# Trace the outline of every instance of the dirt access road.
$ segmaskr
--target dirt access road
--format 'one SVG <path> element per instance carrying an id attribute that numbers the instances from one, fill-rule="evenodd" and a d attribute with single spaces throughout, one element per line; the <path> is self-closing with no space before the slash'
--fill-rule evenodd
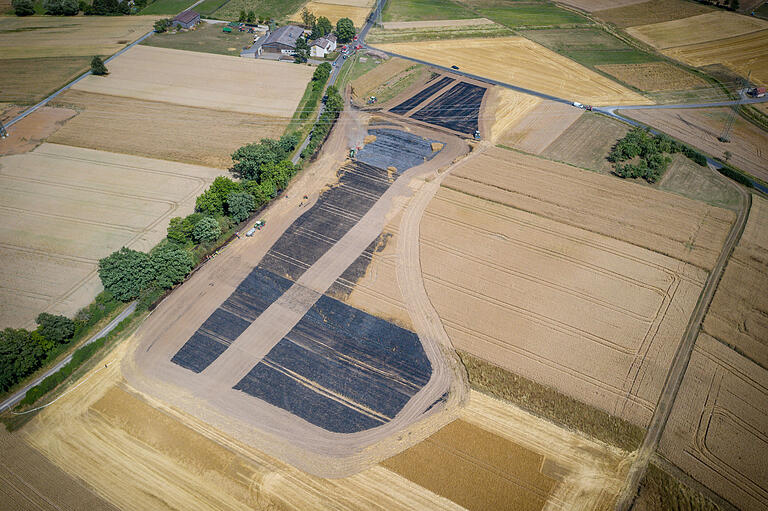
<path id="1" fill-rule="evenodd" d="M 434 324 L 416 330 L 433 367 L 431 379 L 388 424 L 374 429 L 351 434 L 334 433 L 313 425 L 282 409 L 232 389 L 232 384 L 251 369 L 303 316 L 306 311 L 377 236 L 413 193 L 412 188 L 436 176 L 436 170 L 448 167 L 467 152 L 467 144 L 456 137 L 414 127 L 412 133 L 440 141 L 446 145 L 434 158 L 400 175 L 376 204 L 346 235 L 297 280 L 292 289 L 270 307 L 252 326 L 260 332 L 258 336 L 243 335 L 203 373 L 197 375 L 169 361 L 205 317 L 220 304 L 261 259 L 266 251 L 295 218 L 307 208 L 298 208 L 299 196 L 334 182 L 334 175 L 348 146 L 360 135 L 360 125 L 355 113 L 347 110 L 342 116 L 317 165 L 313 165 L 287 192 L 287 196 L 297 198 L 279 201 L 265 213 L 269 228 L 257 238 L 243 239 L 235 243 L 195 275 L 159 307 L 137 335 L 139 342 L 122 368 L 130 385 L 259 449 L 281 458 L 307 471 L 328 477 L 350 474 L 395 453 L 424 438 L 455 417 L 465 389 L 459 362 L 451 351 L 436 343 L 442 342 Z M 423 413 L 445 393 L 449 395 L 446 405 L 433 407 L 428 414 Z M 317 197 L 316 193 L 305 207 L 311 207 Z"/>
<path id="2" fill-rule="evenodd" d="M 735 187 L 740 195 L 740 205 L 737 219 L 732 226 L 719 257 L 710 272 L 672 363 L 662 392 L 648 428 L 645 438 L 628 473 L 627 482 L 617 501 L 616 511 L 629 511 L 638 490 L 639 485 L 653 454 L 657 449 L 679 391 L 705 315 L 713 298 L 729 257 L 739 240 L 744 230 L 751 205 L 751 195 L 740 186 L 719 174 L 714 168 L 710 166 L 711 171 L 718 175 L 725 185 Z"/>

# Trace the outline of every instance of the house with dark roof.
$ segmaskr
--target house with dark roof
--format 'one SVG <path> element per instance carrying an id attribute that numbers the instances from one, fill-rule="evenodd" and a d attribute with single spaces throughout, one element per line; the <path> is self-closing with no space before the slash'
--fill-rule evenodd
<path id="1" fill-rule="evenodd" d="M 188 29 L 193 27 L 200 22 L 200 14 L 192 10 L 186 10 L 174 17 L 171 23 L 173 25 L 177 28 L 183 28 Z"/>
<path id="2" fill-rule="evenodd" d="M 292 25 L 286 25 L 275 30 L 269 34 L 261 45 L 261 52 L 265 53 L 291 55 L 295 54 L 296 48 L 296 41 L 302 35 L 304 30 L 301 27 Z"/>

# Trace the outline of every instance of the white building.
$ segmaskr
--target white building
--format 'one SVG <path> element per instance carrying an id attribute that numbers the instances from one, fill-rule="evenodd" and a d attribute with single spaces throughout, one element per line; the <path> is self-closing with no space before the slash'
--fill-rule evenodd
<path id="1" fill-rule="evenodd" d="M 336 50 L 337 44 L 337 40 L 335 34 L 329 34 L 319 38 L 312 42 L 310 46 L 310 56 L 324 58 L 327 54 Z"/>

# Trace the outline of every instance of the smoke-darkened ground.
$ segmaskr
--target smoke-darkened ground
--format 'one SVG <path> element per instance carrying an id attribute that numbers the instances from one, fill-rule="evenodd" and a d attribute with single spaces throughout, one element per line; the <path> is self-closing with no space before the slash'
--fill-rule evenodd
<path id="1" fill-rule="evenodd" d="M 403 115 L 440 90 L 454 81 L 454 79 L 449 77 L 444 77 L 423 89 L 419 92 L 389 110 L 391 112 L 399 115 Z"/>
<path id="2" fill-rule="evenodd" d="M 478 129 L 478 121 L 479 111 L 486 88 L 464 82 L 461 82 L 447 91 L 409 117 L 425 122 L 440 126 L 462 133 L 471 134 Z"/>
<path id="3" fill-rule="evenodd" d="M 401 172 L 421 164 L 433 157 L 437 152 L 432 151 L 431 143 L 439 141 L 425 139 L 420 136 L 394 129 L 376 129 L 369 132 L 376 136 L 376 140 L 365 145 L 357 154 L 357 160 L 379 168 L 393 167 Z"/>

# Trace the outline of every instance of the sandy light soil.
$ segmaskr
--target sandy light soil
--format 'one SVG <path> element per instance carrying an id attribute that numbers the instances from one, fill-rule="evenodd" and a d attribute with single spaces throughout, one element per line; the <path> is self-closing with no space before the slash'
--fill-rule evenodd
<path id="1" fill-rule="evenodd" d="M 732 155 L 729 162 L 735 166 L 768 182 L 768 157 L 765 151 L 766 132 L 737 116 L 730 135 L 731 143 L 725 143 L 718 140 L 732 109 L 726 108 L 715 108 L 713 109 L 674 109 L 652 110 L 627 110 L 622 112 L 635 119 L 648 124 L 714 156 L 725 160 L 725 151 L 729 151 Z"/>
<path id="2" fill-rule="evenodd" d="M 53 17 L 28 17 L 2 16 L 0 20 L 0 45 L 3 49 L 0 59 L 79 56 L 110 55 L 151 30 L 153 23 L 160 17 L 156 16 L 122 16 L 102 17 L 80 16 L 66 18 L 66 23 L 62 22 L 63 18 Z"/>
<path id="3" fill-rule="evenodd" d="M 75 90 L 210 109 L 291 118 L 312 74 L 312 68 L 265 60 L 242 59 L 238 57 L 201 53 L 138 45 L 109 63 L 110 74 L 106 77 L 90 76 L 74 86 Z"/>
<path id="4" fill-rule="evenodd" d="M 534 154 L 539 154 L 558 137 L 575 121 L 581 116 L 583 112 L 568 105 L 547 101 L 539 102 L 521 119 L 499 137 L 498 142 L 504 145 Z"/>
<path id="5" fill-rule="evenodd" d="M 182 216 L 192 211 L 195 198 L 222 170 L 45 143 L 30 153 L 2 157 L 0 161 L 1 203 L 0 255 L 6 263 L 0 275 L 3 285 L 0 301 L 0 326 L 32 326 L 34 318 L 43 311 L 72 315 L 80 308 L 90 303 L 101 287 L 96 271 L 98 259 L 124 246 L 147 251 L 165 236 L 168 219 L 173 216 Z"/>
<path id="6" fill-rule="evenodd" d="M 81 113 L 49 138 L 50 142 L 207 166 L 225 169 L 232 165 L 231 154 L 239 147 L 265 137 L 279 138 L 288 122 L 286 117 L 272 117 L 199 108 L 70 90 L 58 97 L 55 104 L 77 109 Z"/>
<path id="7" fill-rule="evenodd" d="M 768 372 L 705 333 L 701 333 L 698 338 L 680 390 L 659 447 L 661 455 L 740 509 L 747 511 L 763 510 L 768 498 L 768 416 L 765 409 L 768 402 Z"/>
<path id="8" fill-rule="evenodd" d="M 674 351 L 707 274 L 692 265 L 615 239 L 624 239 L 656 249 L 660 233 L 647 232 L 647 224 L 657 224 L 648 216 L 672 207 L 663 224 L 666 236 L 681 237 L 667 245 L 684 260 L 691 257 L 701 242 L 711 265 L 734 214 L 653 190 L 640 192 L 640 187 L 602 176 L 499 149 L 492 149 L 452 172 L 428 209 L 421 226 L 422 265 L 426 288 L 455 346 L 644 427 L 649 420 Z M 641 220 L 634 232 L 614 218 Z M 545 204 L 532 198 L 542 192 L 547 196 Z M 562 197 L 553 193 L 563 178 Z M 597 210 L 609 216 L 596 224 Z M 675 227 L 669 221 L 670 215 L 683 222 Z M 590 210 L 586 217 L 576 211 L 585 206 Z M 587 207 L 591 194 L 597 202 Z"/>
<path id="9" fill-rule="evenodd" d="M 77 114 L 75 110 L 64 108 L 54 108 L 46 106 L 34 112 L 14 125 L 7 138 L 0 140 L 0 153 L 4 156 L 25 153 L 31 151 L 59 129 L 69 120 Z"/>
<path id="10" fill-rule="evenodd" d="M 456 65 L 466 72 L 562 97 L 569 98 L 592 104 L 650 104 L 650 100 L 621 86 L 602 76 L 525 38 L 515 36 L 485 39 L 470 39 L 383 44 L 379 46 L 384 50 L 431 62 L 448 67 Z"/>
<path id="11" fill-rule="evenodd" d="M 367 17 L 371 10 L 369 6 L 357 6 L 356 4 L 341 2 L 341 4 L 331 3 L 326 3 L 315 1 L 310 1 L 301 7 L 298 11 L 291 15 L 291 20 L 296 21 L 301 21 L 301 12 L 306 8 L 317 17 L 326 16 L 334 26 L 339 19 L 346 17 L 352 20 L 353 24 L 359 29 L 364 25 Z"/>
<path id="12" fill-rule="evenodd" d="M 768 287 L 768 232 L 765 228 L 768 217 L 768 201 L 755 195 L 747 225 L 743 234 L 729 261 L 703 325 L 704 332 L 734 347 L 738 352 L 768 370 L 768 294 L 764 292 Z"/>
<path id="13" fill-rule="evenodd" d="M 753 17 L 746 16 L 722 10 L 717 10 L 712 12 L 682 19 L 628 28 L 627 32 L 636 38 L 658 49 L 667 49 L 672 47 L 697 44 L 738 36 L 762 30 L 768 29 L 768 21 Z"/>

